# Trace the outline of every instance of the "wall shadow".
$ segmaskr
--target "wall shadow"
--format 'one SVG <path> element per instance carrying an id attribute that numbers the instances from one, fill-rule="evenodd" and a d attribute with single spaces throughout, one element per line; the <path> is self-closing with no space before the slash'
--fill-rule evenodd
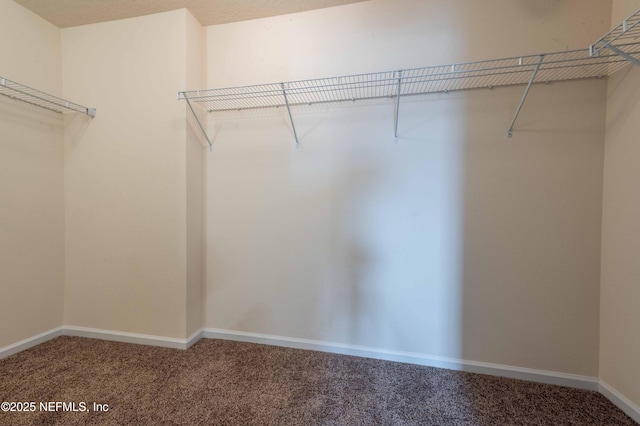
<path id="1" fill-rule="evenodd" d="M 464 113 L 467 135 L 465 143 L 463 193 L 464 216 L 461 357 L 466 360 L 597 377 L 598 335 L 598 301 L 603 152 L 606 85 L 604 81 L 589 80 L 533 86 L 510 140 L 505 134 L 524 88 L 518 87 L 467 93 Z"/>
<path id="2" fill-rule="evenodd" d="M 211 295 L 206 299 L 235 320 L 226 323 L 213 320 L 208 326 L 220 328 L 242 326 L 242 330 L 361 346 L 458 358 L 459 346 L 461 234 L 460 199 L 461 166 L 460 135 L 455 110 L 460 108 L 458 97 L 437 95 L 426 99 L 410 98 L 403 106 L 400 142 L 393 144 L 393 102 L 389 100 L 363 106 L 331 107 L 309 114 L 297 114 L 298 133 L 306 135 L 299 149 L 292 149 L 285 124 L 277 117 L 253 117 L 252 122 L 221 119 L 218 123 L 218 146 L 208 159 L 208 251 L 228 260 L 210 258 L 207 276 Z M 248 321 L 258 309 L 264 321 Z M 238 142 L 226 138 L 226 131 L 234 131 Z M 234 315 L 232 306 L 247 314 Z M 253 299 L 252 303 L 240 303 L 242 297 Z M 225 307 L 215 300 L 226 300 Z"/>

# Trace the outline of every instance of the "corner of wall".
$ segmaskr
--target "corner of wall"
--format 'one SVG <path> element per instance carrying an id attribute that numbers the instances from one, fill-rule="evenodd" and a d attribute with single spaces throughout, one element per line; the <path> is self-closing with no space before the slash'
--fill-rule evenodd
<path id="1" fill-rule="evenodd" d="M 2 292 L 0 299 L 0 346 L 13 344 L 61 325 L 63 316 L 64 258 L 63 125 L 60 115 L 0 95 L 0 191 L 2 198 L 0 209 L 0 278 Z M 62 91 L 60 29 L 13 1 L 0 1 L 0 76 L 60 97 Z"/>
<path id="2" fill-rule="evenodd" d="M 636 182 L 640 177 L 636 166 L 640 158 L 640 147 L 637 142 L 637 136 L 640 132 L 640 68 L 630 64 L 609 78 L 607 96 L 603 194 L 601 274 L 600 281 L 600 326 L 599 375 L 601 382 L 600 391 L 636 421 L 640 421 L 640 391 L 637 385 L 640 381 L 640 367 L 636 361 L 640 356 L 640 347 L 633 324 L 637 324 L 640 319 L 640 290 L 636 287 L 640 276 L 634 256 L 640 246 L 640 234 L 637 230 L 640 211 L 640 199 L 630 182 Z M 614 0 L 612 4 L 611 27 L 616 26 L 640 8 L 640 0 Z"/>
<path id="3" fill-rule="evenodd" d="M 204 259 L 204 159 L 205 152 L 200 131 L 195 119 L 185 104 L 184 107 L 187 115 L 186 122 L 186 205 L 187 214 L 186 218 L 187 240 L 186 248 L 187 256 L 186 297 L 186 310 L 187 316 L 186 335 L 191 336 L 199 331 L 203 325 Z M 204 29 L 187 8 L 185 9 L 186 25 L 186 85 L 183 89 L 190 90 L 204 87 L 205 45 L 206 41 Z"/>
<path id="4" fill-rule="evenodd" d="M 187 338 L 187 242 L 186 111 L 175 95 L 187 81 L 186 23 L 184 11 L 175 11 L 64 29 L 62 40 L 64 96 L 81 101 L 86 98 L 98 109 L 98 116 L 87 124 L 80 123 L 73 133 L 66 134 L 65 176 L 66 244 L 66 276 L 65 325 L 180 339 Z"/>

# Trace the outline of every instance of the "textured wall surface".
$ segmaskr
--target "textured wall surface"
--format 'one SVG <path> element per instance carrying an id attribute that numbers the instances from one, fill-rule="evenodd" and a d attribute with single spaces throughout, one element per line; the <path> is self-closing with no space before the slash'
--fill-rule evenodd
<path id="1" fill-rule="evenodd" d="M 640 227 L 637 222 L 640 215 L 640 194 L 638 190 L 640 151 L 639 137 L 640 129 L 640 67 L 630 66 L 609 80 L 607 106 L 607 129 L 605 149 L 602 245 L 600 374 L 602 379 L 640 407 L 640 326 L 640 263 L 637 258 L 640 251 Z M 640 8 L 640 0 L 618 1 L 614 2 L 612 21 L 615 25 Z"/>
<path id="2" fill-rule="evenodd" d="M 296 150 L 285 110 L 211 114 L 210 128 L 215 140 L 214 152 L 207 155 L 207 257 L 205 315 L 207 327 L 311 339 L 595 376 L 598 372 L 598 310 L 602 172 L 606 83 L 596 80 L 534 87 L 510 140 L 505 133 L 522 93 L 522 87 L 402 99 L 397 146 L 393 144 L 393 101 L 296 108 L 294 114 L 302 148 Z M 372 1 L 289 16 L 208 27 L 207 85 L 215 87 L 333 76 L 584 47 L 609 29 L 611 2 L 594 1 L 539 2 L 495 0 L 490 2 L 440 1 Z"/>
<path id="3" fill-rule="evenodd" d="M 0 348 L 62 325 L 64 274 L 64 210 L 63 159 L 63 118 L 58 114 L 0 96 L 0 290 Z M 10 0 L 0 0 L 0 76 L 13 80 L 57 96 L 61 96 L 61 83 L 60 30 Z"/>
<path id="4" fill-rule="evenodd" d="M 186 223 L 186 109 L 175 98 L 175 93 L 186 85 L 186 10 L 180 10 L 156 15 L 66 29 L 62 33 L 62 59 L 65 96 L 94 104 L 98 110 L 96 118 L 88 124 L 74 117 L 65 122 L 65 188 L 66 248 L 65 324 L 178 338 L 186 337 L 187 228 Z"/>

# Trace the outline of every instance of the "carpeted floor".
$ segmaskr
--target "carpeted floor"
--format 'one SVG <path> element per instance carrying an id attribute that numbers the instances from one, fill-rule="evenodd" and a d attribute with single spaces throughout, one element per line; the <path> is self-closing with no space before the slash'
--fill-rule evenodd
<path id="1" fill-rule="evenodd" d="M 0 425 L 74 424 L 153 425 L 159 424 L 220 425 L 574 425 L 636 425 L 633 421 L 598 393 L 555 386 L 399 363 L 269 346 L 218 340 L 202 340 L 186 351 L 71 337 L 60 337 L 0 361 L 0 401 L 35 402 L 35 412 L 0 412 Z M 43 411 L 40 402 L 50 403 L 47 408 L 56 410 L 55 402 L 76 403 L 65 407 L 82 410 L 85 402 L 88 411 L 65 411 L 62 405 L 55 411 Z M 94 403 L 108 404 L 108 411 L 94 411 Z"/>

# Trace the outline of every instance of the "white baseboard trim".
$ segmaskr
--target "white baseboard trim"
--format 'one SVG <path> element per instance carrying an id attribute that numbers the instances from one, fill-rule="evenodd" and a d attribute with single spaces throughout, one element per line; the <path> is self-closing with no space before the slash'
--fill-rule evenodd
<path id="1" fill-rule="evenodd" d="M 13 355 L 17 353 L 35 346 L 59 336 L 63 335 L 63 327 L 58 327 L 53 329 L 52 329 L 36 335 L 20 341 L 4 347 L 0 349 L 0 359 Z"/>
<path id="2" fill-rule="evenodd" d="M 640 423 L 640 407 L 605 382 L 594 377 L 474 361 L 409 352 L 396 351 L 330 342 L 211 328 L 205 328 L 197 331 L 187 338 L 183 339 L 74 326 L 63 326 L 39 334 L 7 346 L 0 348 L 0 359 L 4 358 L 62 335 L 90 338 L 179 349 L 188 349 L 202 338 L 231 340 L 252 343 L 348 355 L 450 369 L 524 380 L 590 390 L 599 392 L 607 398 L 635 421 Z"/>
<path id="3" fill-rule="evenodd" d="M 185 349 L 188 349 L 200 340 L 202 337 L 203 330 L 199 329 L 186 339 L 186 345 Z"/>
<path id="4" fill-rule="evenodd" d="M 180 349 L 186 349 L 195 342 L 189 342 L 192 338 L 200 333 L 199 331 L 188 339 L 173 338 L 160 336 L 99 329 L 74 326 L 63 326 L 64 335 L 69 336 L 90 338 L 128 343 L 155 346 Z"/>
<path id="5" fill-rule="evenodd" d="M 198 330 L 186 339 L 172 338 L 160 336 L 116 331 L 74 326 L 61 326 L 7 346 L 0 349 L 0 359 L 7 357 L 57 337 L 62 336 L 70 336 L 90 338 L 128 343 L 163 347 L 181 349 L 187 349 L 201 339 L 202 335 L 202 329 Z"/>
<path id="6" fill-rule="evenodd" d="M 634 403 L 614 388 L 602 380 L 599 381 L 599 392 L 603 395 L 635 421 L 640 423 L 640 406 Z"/>
<path id="7" fill-rule="evenodd" d="M 491 375 L 590 390 L 597 391 L 599 380 L 594 377 L 496 364 L 472 361 L 438 356 L 430 356 L 418 353 L 396 351 L 330 342 L 294 338 L 211 328 L 204 328 L 202 332 L 202 338 L 222 339 L 310 350 L 400 362 Z"/>

